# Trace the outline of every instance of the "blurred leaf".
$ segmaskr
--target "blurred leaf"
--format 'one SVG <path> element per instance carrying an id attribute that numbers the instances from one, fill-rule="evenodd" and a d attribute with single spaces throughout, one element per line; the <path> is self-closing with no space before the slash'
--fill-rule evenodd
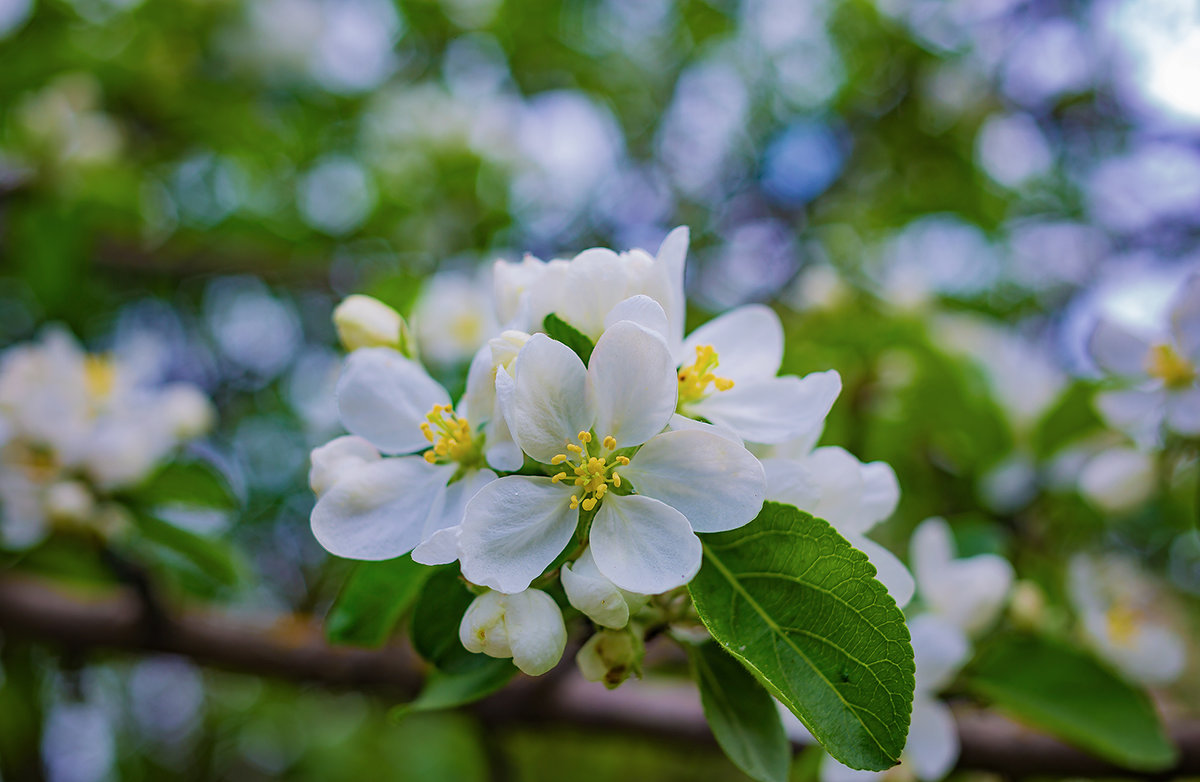
<path id="1" fill-rule="evenodd" d="M 1036 455 L 1043 458 L 1051 456 L 1063 447 L 1086 434 L 1103 426 L 1093 404 L 1093 389 L 1088 383 L 1076 382 L 1069 386 L 1059 397 L 1057 401 L 1039 420 L 1032 436 L 1032 442 Z"/>
<path id="2" fill-rule="evenodd" d="M 787 782 L 791 758 L 791 748 L 783 729 L 775 701 L 745 667 L 713 642 L 687 647 L 693 677 L 698 686 L 706 718 L 718 743 L 732 762 L 752 778 L 761 782 Z"/>
<path id="3" fill-rule="evenodd" d="M 145 513 L 135 513 L 136 535 L 143 540 L 165 548 L 184 558 L 202 574 L 224 586 L 235 586 L 239 580 L 239 569 L 234 551 L 226 542 L 199 535 Z"/>
<path id="4" fill-rule="evenodd" d="M 594 348 L 594 344 L 591 339 L 561 319 L 556 314 L 552 313 L 544 318 L 543 327 L 548 336 L 570 347 L 586 365 Z"/>
<path id="5" fill-rule="evenodd" d="M 758 679 L 797 716 L 835 758 L 852 768 L 882 770 L 896 764 L 905 743 L 914 689 L 914 659 L 903 615 L 875 577 L 875 568 L 828 524 L 790 506 L 768 502 L 756 520 L 738 530 L 702 536 L 705 562 L 689 588 L 701 619 L 719 643 L 747 666 Z"/>
<path id="6" fill-rule="evenodd" d="M 386 561 L 358 563 L 341 590 L 325 621 L 326 634 L 331 642 L 369 646 L 381 646 L 388 637 L 406 609 L 415 601 L 421 587 L 432 573 L 432 569 L 413 561 L 409 555 Z"/>
<path id="7" fill-rule="evenodd" d="M 479 658 L 479 663 L 470 668 L 456 672 L 434 671 L 427 678 L 420 694 L 410 703 L 397 707 L 393 716 L 400 717 L 415 712 L 452 708 L 477 701 L 502 689 L 518 671 L 510 660 L 493 658 L 480 654 L 471 656 Z"/>
<path id="8" fill-rule="evenodd" d="M 1117 676 L 1090 655 L 1057 641 L 1032 635 L 1020 634 L 1000 638 L 982 648 L 962 678 L 968 689 L 1016 717 L 1110 761 L 1142 772 L 1169 768 L 1177 759 L 1177 751 L 1165 734 L 1149 697 Z"/>
<path id="9" fill-rule="evenodd" d="M 133 492 L 130 498 L 133 502 L 147 508 L 177 506 L 227 511 L 236 510 L 239 506 L 239 500 L 226 480 L 211 464 L 197 460 L 179 460 L 166 465 Z"/>

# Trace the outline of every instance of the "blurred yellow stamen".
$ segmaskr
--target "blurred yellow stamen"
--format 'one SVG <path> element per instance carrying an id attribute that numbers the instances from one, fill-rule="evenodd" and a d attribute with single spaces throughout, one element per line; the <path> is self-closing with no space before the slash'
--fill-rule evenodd
<path id="1" fill-rule="evenodd" d="M 1115 603 L 1106 613 L 1106 618 L 1109 634 L 1116 643 L 1122 645 L 1127 645 L 1135 638 L 1141 619 L 1141 614 L 1134 608 L 1124 603 Z"/>
<path id="2" fill-rule="evenodd" d="M 1195 366 L 1168 344 L 1158 344 L 1151 348 L 1147 361 L 1147 371 L 1149 375 L 1162 380 L 1168 388 L 1183 388 L 1192 384 L 1197 379 L 1197 370 Z"/>
<path id="3" fill-rule="evenodd" d="M 480 444 L 474 437 L 469 421 L 457 416 L 451 405 L 434 405 L 421 427 L 423 433 L 433 446 L 431 450 L 425 452 L 424 459 L 431 464 L 454 461 L 463 464 L 475 463 L 480 457 Z"/>
<path id="4" fill-rule="evenodd" d="M 116 373 L 115 365 L 111 359 L 102 355 L 89 355 L 84 358 L 84 379 L 87 391 L 92 397 L 101 398 L 107 397 L 112 391 L 115 385 Z"/>

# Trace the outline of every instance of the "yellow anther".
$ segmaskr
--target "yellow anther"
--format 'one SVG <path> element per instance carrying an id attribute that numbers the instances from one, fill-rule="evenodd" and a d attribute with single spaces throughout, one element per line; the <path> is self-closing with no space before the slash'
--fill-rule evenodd
<path id="1" fill-rule="evenodd" d="M 572 495 L 570 499 L 570 509 L 577 509 L 580 503 L 577 495 Z"/>
<path id="2" fill-rule="evenodd" d="M 696 359 L 693 364 L 683 367 L 678 371 L 679 397 L 679 404 L 697 401 L 708 395 L 710 384 L 717 391 L 726 391 L 733 387 L 734 383 L 731 379 L 719 377 L 713 371 L 719 364 L 718 354 L 712 346 L 708 345 L 696 346 Z"/>
<path id="3" fill-rule="evenodd" d="M 1197 379 L 1197 368 L 1170 345 L 1166 344 L 1158 344 L 1151 348 L 1146 364 L 1147 371 L 1151 376 L 1162 380 L 1167 387 L 1175 389 L 1187 387 Z"/>
<path id="4" fill-rule="evenodd" d="M 423 422 L 419 425 L 421 430 L 426 439 L 430 442 L 434 442 L 434 434 L 431 425 L 427 422 Z"/>
<path id="5" fill-rule="evenodd" d="M 604 438 L 602 444 L 605 449 L 610 451 L 615 449 L 617 445 L 615 438 L 610 435 Z"/>
<path id="6" fill-rule="evenodd" d="M 586 511 L 590 511 L 594 509 L 597 503 L 597 499 L 594 497 L 583 500 L 581 504 L 582 508 Z"/>
<path id="7" fill-rule="evenodd" d="M 1108 609 L 1106 613 L 1106 620 L 1110 636 L 1119 644 L 1128 645 L 1136 635 L 1140 622 L 1141 616 L 1137 610 L 1123 603 L 1117 603 Z"/>
<path id="8" fill-rule="evenodd" d="M 424 459 L 431 464 L 435 464 L 437 460 L 437 457 L 433 451 L 426 451 L 424 455 Z"/>
<path id="9" fill-rule="evenodd" d="M 573 444 L 567 444 L 567 450 L 577 455 L 582 455 L 582 449 L 580 446 Z"/>
<path id="10" fill-rule="evenodd" d="M 625 466 L 630 463 L 630 459 L 624 455 L 615 457 L 615 461 L 620 465 Z"/>
<path id="11" fill-rule="evenodd" d="M 564 472 L 560 472 L 552 477 L 552 482 L 557 483 L 565 478 L 568 475 Z"/>
<path id="12" fill-rule="evenodd" d="M 558 465 L 563 463 L 567 461 L 568 457 L 566 454 L 557 454 L 552 458 L 550 463 L 553 465 Z"/>
<path id="13" fill-rule="evenodd" d="M 472 462 L 479 457 L 479 443 L 475 441 L 469 421 L 458 417 L 450 405 L 435 404 L 420 426 L 422 433 L 433 446 L 423 457 L 431 464 L 443 459 L 464 463 Z"/>
<path id="14" fill-rule="evenodd" d="M 612 478 L 613 486 L 617 488 L 621 487 L 621 479 L 619 474 L 613 471 Z"/>
<path id="15" fill-rule="evenodd" d="M 84 380 L 87 391 L 92 397 L 101 398 L 107 397 L 113 390 L 116 380 L 116 368 L 114 362 L 105 355 L 89 355 L 84 358 Z"/>
<path id="16" fill-rule="evenodd" d="M 592 436 L 589 432 L 583 431 L 579 431 L 577 439 L 581 442 L 586 444 L 592 442 Z"/>

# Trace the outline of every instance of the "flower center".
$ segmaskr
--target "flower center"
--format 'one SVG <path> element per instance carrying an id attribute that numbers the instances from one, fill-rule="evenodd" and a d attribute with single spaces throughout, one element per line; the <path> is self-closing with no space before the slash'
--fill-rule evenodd
<path id="1" fill-rule="evenodd" d="M 1169 344 L 1158 344 L 1151 348 L 1147 361 L 1147 371 L 1149 375 L 1162 380 L 1168 388 L 1181 388 L 1189 386 L 1197 378 L 1197 370 L 1187 359 L 1182 356 Z"/>
<path id="2" fill-rule="evenodd" d="M 605 437 L 601 443 L 600 455 L 591 455 L 587 446 L 593 442 L 593 436 L 590 432 L 580 431 L 577 437 L 579 444 L 566 442 L 566 452 L 553 456 L 551 465 L 563 466 L 564 470 L 552 476 L 552 482 L 572 481 L 579 490 L 571 495 L 570 509 L 582 507 L 584 511 L 592 511 L 611 486 L 618 489 L 621 485 L 621 476 L 615 471 L 618 466 L 629 465 L 630 459 L 620 454 L 609 459 L 609 454 L 617 448 L 617 443 L 611 435 Z"/>
<path id="3" fill-rule="evenodd" d="M 89 395 L 98 399 L 106 398 L 114 389 L 116 372 L 114 363 L 105 356 L 88 355 L 84 359 L 84 382 Z"/>
<path id="4" fill-rule="evenodd" d="M 1116 643 L 1122 646 L 1128 646 L 1133 640 L 1136 635 L 1142 616 L 1138 610 L 1124 602 L 1118 602 L 1109 608 L 1105 616 L 1109 634 Z"/>
<path id="5" fill-rule="evenodd" d="M 681 368 L 678 372 L 678 402 L 680 406 L 703 399 L 710 394 L 709 385 L 713 386 L 716 391 L 726 391 L 733 387 L 734 382 L 730 379 L 717 376 L 713 373 L 719 364 L 718 354 L 711 345 L 696 346 L 696 359 L 693 364 Z"/>
<path id="6" fill-rule="evenodd" d="M 468 420 L 457 416 L 452 406 L 448 405 L 435 405 L 420 426 L 425 437 L 433 446 L 425 452 L 424 457 L 429 464 L 456 462 L 468 466 L 478 461 L 481 451 L 481 440 L 474 437 Z"/>

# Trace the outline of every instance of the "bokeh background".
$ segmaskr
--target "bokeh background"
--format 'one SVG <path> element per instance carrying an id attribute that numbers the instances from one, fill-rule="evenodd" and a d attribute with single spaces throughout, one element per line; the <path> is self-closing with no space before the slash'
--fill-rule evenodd
<path id="1" fill-rule="evenodd" d="M 904 499 L 881 538 L 901 554 L 912 526 L 930 514 L 950 517 L 971 551 L 1002 550 L 1047 597 L 1052 622 L 1071 626 L 1060 573 L 1068 550 L 1096 543 L 1134 555 L 1168 584 L 1186 634 L 1200 594 L 1200 542 L 1194 532 L 1194 457 L 1180 457 L 1134 498 L 1094 498 L 1079 487 L 1089 459 L 1113 442 L 1088 403 L 1097 375 L 1083 344 L 1099 312 L 1133 325 L 1155 323 L 1180 279 L 1200 264 L 1200 8 L 1192 0 L 743 0 L 0 0 L 0 347 L 34 337 L 46 323 L 64 324 L 91 348 L 152 356 L 164 377 L 199 383 L 218 403 L 219 427 L 198 450 L 221 467 L 245 503 L 239 514 L 189 519 L 194 531 L 230 545 L 242 574 L 237 586 L 207 584 L 195 573 L 164 575 L 181 591 L 236 611 L 323 614 L 347 571 L 310 537 L 307 451 L 339 431 L 331 393 L 340 360 L 329 312 L 346 293 L 373 293 L 411 316 L 439 376 L 460 387 L 492 259 L 567 257 L 590 245 L 655 248 L 673 225 L 691 226 L 688 284 L 696 319 L 747 301 L 775 302 L 788 325 L 787 371 L 838 368 L 846 383 L 825 439 L 896 466 Z M 562 779 L 688 779 L 741 779 L 717 752 L 563 729 L 484 730 L 464 714 L 388 719 L 385 700 L 200 669 L 181 659 L 68 654 L 51 647 L 4 641 L 0 703 L 0 765 L 6 778 L 94 782 L 115 779 Z M 86 553 L 57 549 L 21 556 L 21 565 L 77 581 L 102 579 Z M 1194 670 L 1178 700 L 1200 695 Z"/>

